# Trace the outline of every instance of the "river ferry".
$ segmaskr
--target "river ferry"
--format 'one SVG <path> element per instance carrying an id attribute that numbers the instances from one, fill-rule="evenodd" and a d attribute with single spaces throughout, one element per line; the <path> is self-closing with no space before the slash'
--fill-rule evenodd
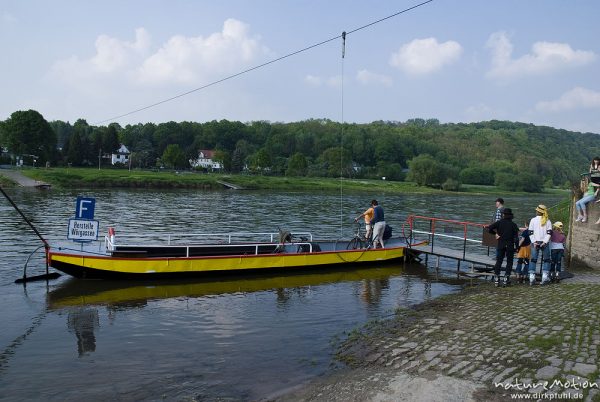
<path id="1" fill-rule="evenodd" d="M 47 249 L 47 261 L 49 266 L 75 277 L 92 279 L 133 278 L 138 279 L 197 276 L 211 274 L 238 273 L 277 269 L 286 271 L 300 268 L 338 266 L 344 264 L 374 263 L 403 259 L 408 243 L 406 237 L 391 237 L 385 241 L 385 248 L 374 248 L 356 238 L 351 240 L 317 240 L 309 233 L 290 232 L 266 233 L 245 233 L 129 236 L 125 235 L 115 236 L 114 230 L 110 229 L 103 241 L 75 246 L 50 245 Z"/>

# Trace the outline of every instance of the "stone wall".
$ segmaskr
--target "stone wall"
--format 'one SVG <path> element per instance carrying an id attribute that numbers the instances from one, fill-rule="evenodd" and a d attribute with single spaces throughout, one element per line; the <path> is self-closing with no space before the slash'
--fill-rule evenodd
<path id="1" fill-rule="evenodd" d="M 600 216 L 600 203 L 597 204 L 594 202 L 587 204 L 588 219 L 586 223 L 575 222 L 577 215 L 575 204 L 576 199 L 574 199 L 572 205 L 572 213 L 567 241 L 567 245 L 569 252 L 569 266 L 583 266 L 600 270 L 600 225 L 594 224 Z"/>

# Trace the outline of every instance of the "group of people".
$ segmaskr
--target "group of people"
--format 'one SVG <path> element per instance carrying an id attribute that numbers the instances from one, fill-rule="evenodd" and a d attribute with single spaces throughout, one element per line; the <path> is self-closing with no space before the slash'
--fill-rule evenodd
<path id="1" fill-rule="evenodd" d="M 536 207 L 536 216 L 526 223 L 523 228 L 519 228 L 513 221 L 514 216 L 510 208 L 505 208 L 503 199 L 499 197 L 496 201 L 496 209 L 493 223 L 487 227 L 490 233 L 495 234 L 497 242 L 496 262 L 494 268 L 494 281 L 496 286 L 509 286 L 515 251 L 517 255 L 517 261 L 516 272 L 519 283 L 524 283 L 528 277 L 530 286 L 536 284 L 536 265 L 540 254 L 542 261 L 542 286 L 552 281 L 559 281 L 562 268 L 562 260 L 565 250 L 566 237 L 563 232 L 563 222 L 557 222 L 553 225 L 548 217 L 548 211 L 546 206 L 541 204 Z M 501 278 L 501 268 L 505 257 L 506 261 L 505 276 Z"/>
<path id="2" fill-rule="evenodd" d="M 587 212 L 587 204 L 588 204 L 595 200 L 597 204 L 600 200 L 596 199 L 600 191 L 600 157 L 595 157 L 590 164 L 589 173 L 586 177 L 585 182 L 587 190 L 581 199 L 576 202 L 576 207 L 578 214 L 576 222 L 586 223 L 588 219 Z M 595 223 L 600 225 L 600 218 Z"/>
<path id="3" fill-rule="evenodd" d="M 372 236 L 372 242 L 374 249 L 379 247 L 384 248 L 384 240 L 383 238 L 386 224 L 384 216 L 384 209 L 379 205 L 377 200 L 373 199 L 370 204 L 370 207 L 360 215 L 353 220 L 357 223 L 359 219 L 364 218 L 366 231 L 365 238 L 369 240 Z"/>

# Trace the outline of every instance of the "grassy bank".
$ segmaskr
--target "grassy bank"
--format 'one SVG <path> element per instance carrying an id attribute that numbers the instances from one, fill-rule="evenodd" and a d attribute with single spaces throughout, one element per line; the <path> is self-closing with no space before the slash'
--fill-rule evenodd
<path id="1" fill-rule="evenodd" d="M 5 187 L 12 187 L 16 185 L 13 181 L 4 176 L 0 175 L 0 186 Z"/>
<path id="2" fill-rule="evenodd" d="M 53 168 L 51 169 L 24 169 L 23 173 L 34 179 L 50 183 L 54 186 L 69 188 L 126 187 L 135 188 L 185 188 L 220 189 L 224 186 L 218 182 L 223 181 L 240 186 L 245 189 L 258 190 L 262 189 L 284 191 L 340 191 L 340 180 L 336 178 L 304 177 L 287 177 L 211 174 L 190 172 L 126 170 L 122 169 L 68 168 Z M 353 179 L 343 179 L 343 191 L 379 193 L 385 192 L 398 193 L 442 193 L 442 190 L 419 186 L 411 182 L 399 182 L 379 180 Z M 491 186 L 463 185 L 460 193 L 479 194 L 498 194 L 498 188 Z M 545 192 L 553 194 L 569 194 L 564 190 L 551 189 Z"/>

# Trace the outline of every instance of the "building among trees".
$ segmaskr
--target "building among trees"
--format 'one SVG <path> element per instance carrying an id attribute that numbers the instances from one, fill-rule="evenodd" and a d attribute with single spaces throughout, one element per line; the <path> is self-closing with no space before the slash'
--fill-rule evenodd
<path id="1" fill-rule="evenodd" d="M 221 162 L 215 159 L 215 151 L 211 150 L 199 150 L 198 157 L 195 159 L 190 159 L 189 161 L 190 165 L 194 168 L 201 168 L 209 170 L 221 170 L 222 166 Z"/>
<path id="2" fill-rule="evenodd" d="M 127 147 L 123 144 L 120 144 L 120 146 L 116 151 L 111 154 L 111 161 L 112 165 L 120 164 L 124 164 L 125 165 L 129 164 L 130 154 L 131 154 Z"/>

